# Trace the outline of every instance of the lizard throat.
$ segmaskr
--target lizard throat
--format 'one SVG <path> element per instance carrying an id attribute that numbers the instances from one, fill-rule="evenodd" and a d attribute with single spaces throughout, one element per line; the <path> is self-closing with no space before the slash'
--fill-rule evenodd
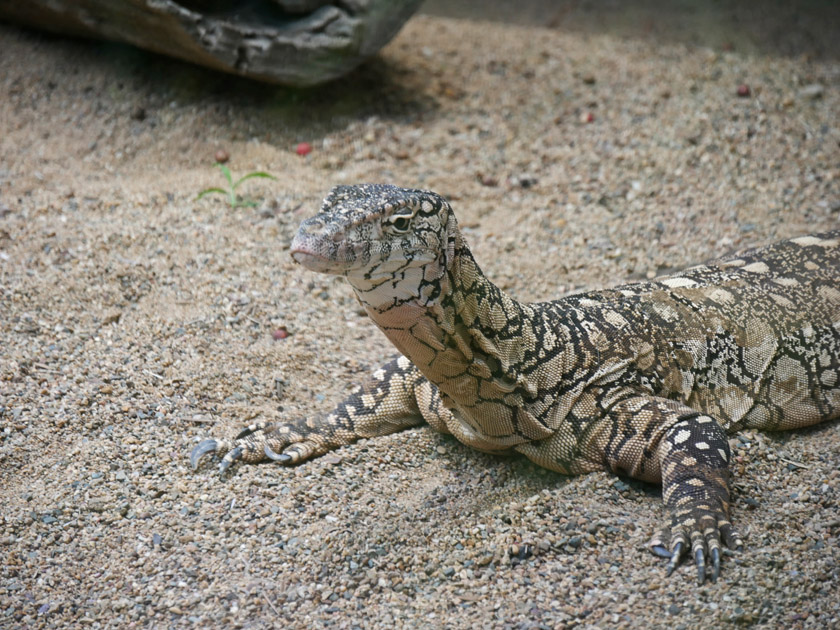
<path id="1" fill-rule="evenodd" d="M 458 234 L 455 248 L 443 269 L 432 264 L 414 268 L 413 272 L 407 271 L 401 282 L 379 287 L 374 292 L 368 286 L 358 287 L 349 276 L 360 300 L 375 323 L 399 350 L 415 364 L 419 370 L 447 396 L 457 404 L 471 405 L 481 396 L 501 397 L 512 392 L 523 380 L 516 370 L 522 351 L 521 337 L 515 334 L 521 330 L 528 308 L 509 297 L 484 276 L 466 245 Z M 377 299 L 370 301 L 373 292 L 377 294 Z"/>

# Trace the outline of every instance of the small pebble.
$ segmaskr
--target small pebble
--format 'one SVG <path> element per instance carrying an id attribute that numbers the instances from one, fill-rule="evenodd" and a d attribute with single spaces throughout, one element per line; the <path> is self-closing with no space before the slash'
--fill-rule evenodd
<path id="1" fill-rule="evenodd" d="M 223 164 L 229 161 L 230 157 L 227 151 L 223 150 L 224 149 L 220 149 L 215 152 L 215 161 L 220 164 Z"/>
<path id="2" fill-rule="evenodd" d="M 804 98 L 812 99 L 813 100 L 818 99 L 822 97 L 824 93 L 824 86 L 820 84 L 809 84 L 800 90 L 799 94 Z"/>
<path id="3" fill-rule="evenodd" d="M 739 97 L 749 97 L 751 93 L 751 90 L 748 84 L 740 84 L 737 88 L 736 92 Z"/>

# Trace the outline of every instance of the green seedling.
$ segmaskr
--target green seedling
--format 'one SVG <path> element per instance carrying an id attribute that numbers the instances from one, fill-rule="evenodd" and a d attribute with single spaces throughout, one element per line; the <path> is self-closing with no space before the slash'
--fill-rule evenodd
<path id="1" fill-rule="evenodd" d="M 229 189 L 217 187 L 213 187 L 202 190 L 195 199 L 198 200 L 209 194 L 221 194 L 227 197 L 231 208 L 244 207 L 252 207 L 258 205 L 253 201 L 237 195 L 236 189 L 244 182 L 250 179 L 257 178 L 265 178 L 277 181 L 277 178 L 265 172 L 260 171 L 248 173 L 234 182 L 232 175 L 228 167 L 220 163 L 214 164 L 220 169 L 228 183 Z"/>

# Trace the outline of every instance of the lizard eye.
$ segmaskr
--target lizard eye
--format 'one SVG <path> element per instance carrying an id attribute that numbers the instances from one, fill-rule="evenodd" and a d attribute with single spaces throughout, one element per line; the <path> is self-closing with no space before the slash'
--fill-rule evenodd
<path id="1" fill-rule="evenodd" d="M 393 231 L 399 233 L 403 233 L 408 232 L 411 225 L 411 217 L 405 216 L 396 216 L 389 221 L 390 226 L 392 227 Z"/>

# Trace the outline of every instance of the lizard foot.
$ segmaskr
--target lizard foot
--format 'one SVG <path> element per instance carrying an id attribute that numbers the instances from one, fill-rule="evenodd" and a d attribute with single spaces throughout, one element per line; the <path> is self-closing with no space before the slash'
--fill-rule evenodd
<path id="1" fill-rule="evenodd" d="M 225 452 L 219 464 L 219 473 L 221 477 L 232 464 L 240 460 L 247 463 L 253 463 L 268 459 L 285 464 L 295 464 L 325 453 L 331 448 L 319 434 L 311 431 L 306 431 L 307 426 L 293 426 L 288 424 L 258 423 L 249 426 L 236 435 L 233 440 L 207 438 L 194 447 L 190 454 L 191 465 L 196 469 L 205 455 L 212 452 Z"/>
<path id="2" fill-rule="evenodd" d="M 670 576 L 679 564 L 683 556 L 690 551 L 697 569 L 697 581 L 699 586 L 705 582 L 708 564 L 710 581 L 714 583 L 719 576 L 722 551 L 722 542 L 730 549 L 740 552 L 743 548 L 743 541 L 722 512 L 717 512 L 707 505 L 699 504 L 674 512 L 671 527 L 658 532 L 649 543 L 649 547 L 655 555 L 669 559 L 666 569 L 666 576 Z"/>
<path id="3" fill-rule="evenodd" d="M 698 584 L 702 586 L 707 576 L 707 568 L 712 583 L 719 577 L 723 544 L 731 549 L 740 550 L 744 545 L 730 522 L 729 469 L 730 450 L 726 436 L 720 424 L 711 417 L 695 412 L 688 412 L 678 417 L 679 421 L 670 428 L 660 444 L 663 491 L 663 500 L 672 513 L 670 528 L 654 537 L 649 546 L 655 554 L 669 558 L 665 572 L 669 577 L 679 564 L 683 556 L 690 554 L 696 566 Z"/>

